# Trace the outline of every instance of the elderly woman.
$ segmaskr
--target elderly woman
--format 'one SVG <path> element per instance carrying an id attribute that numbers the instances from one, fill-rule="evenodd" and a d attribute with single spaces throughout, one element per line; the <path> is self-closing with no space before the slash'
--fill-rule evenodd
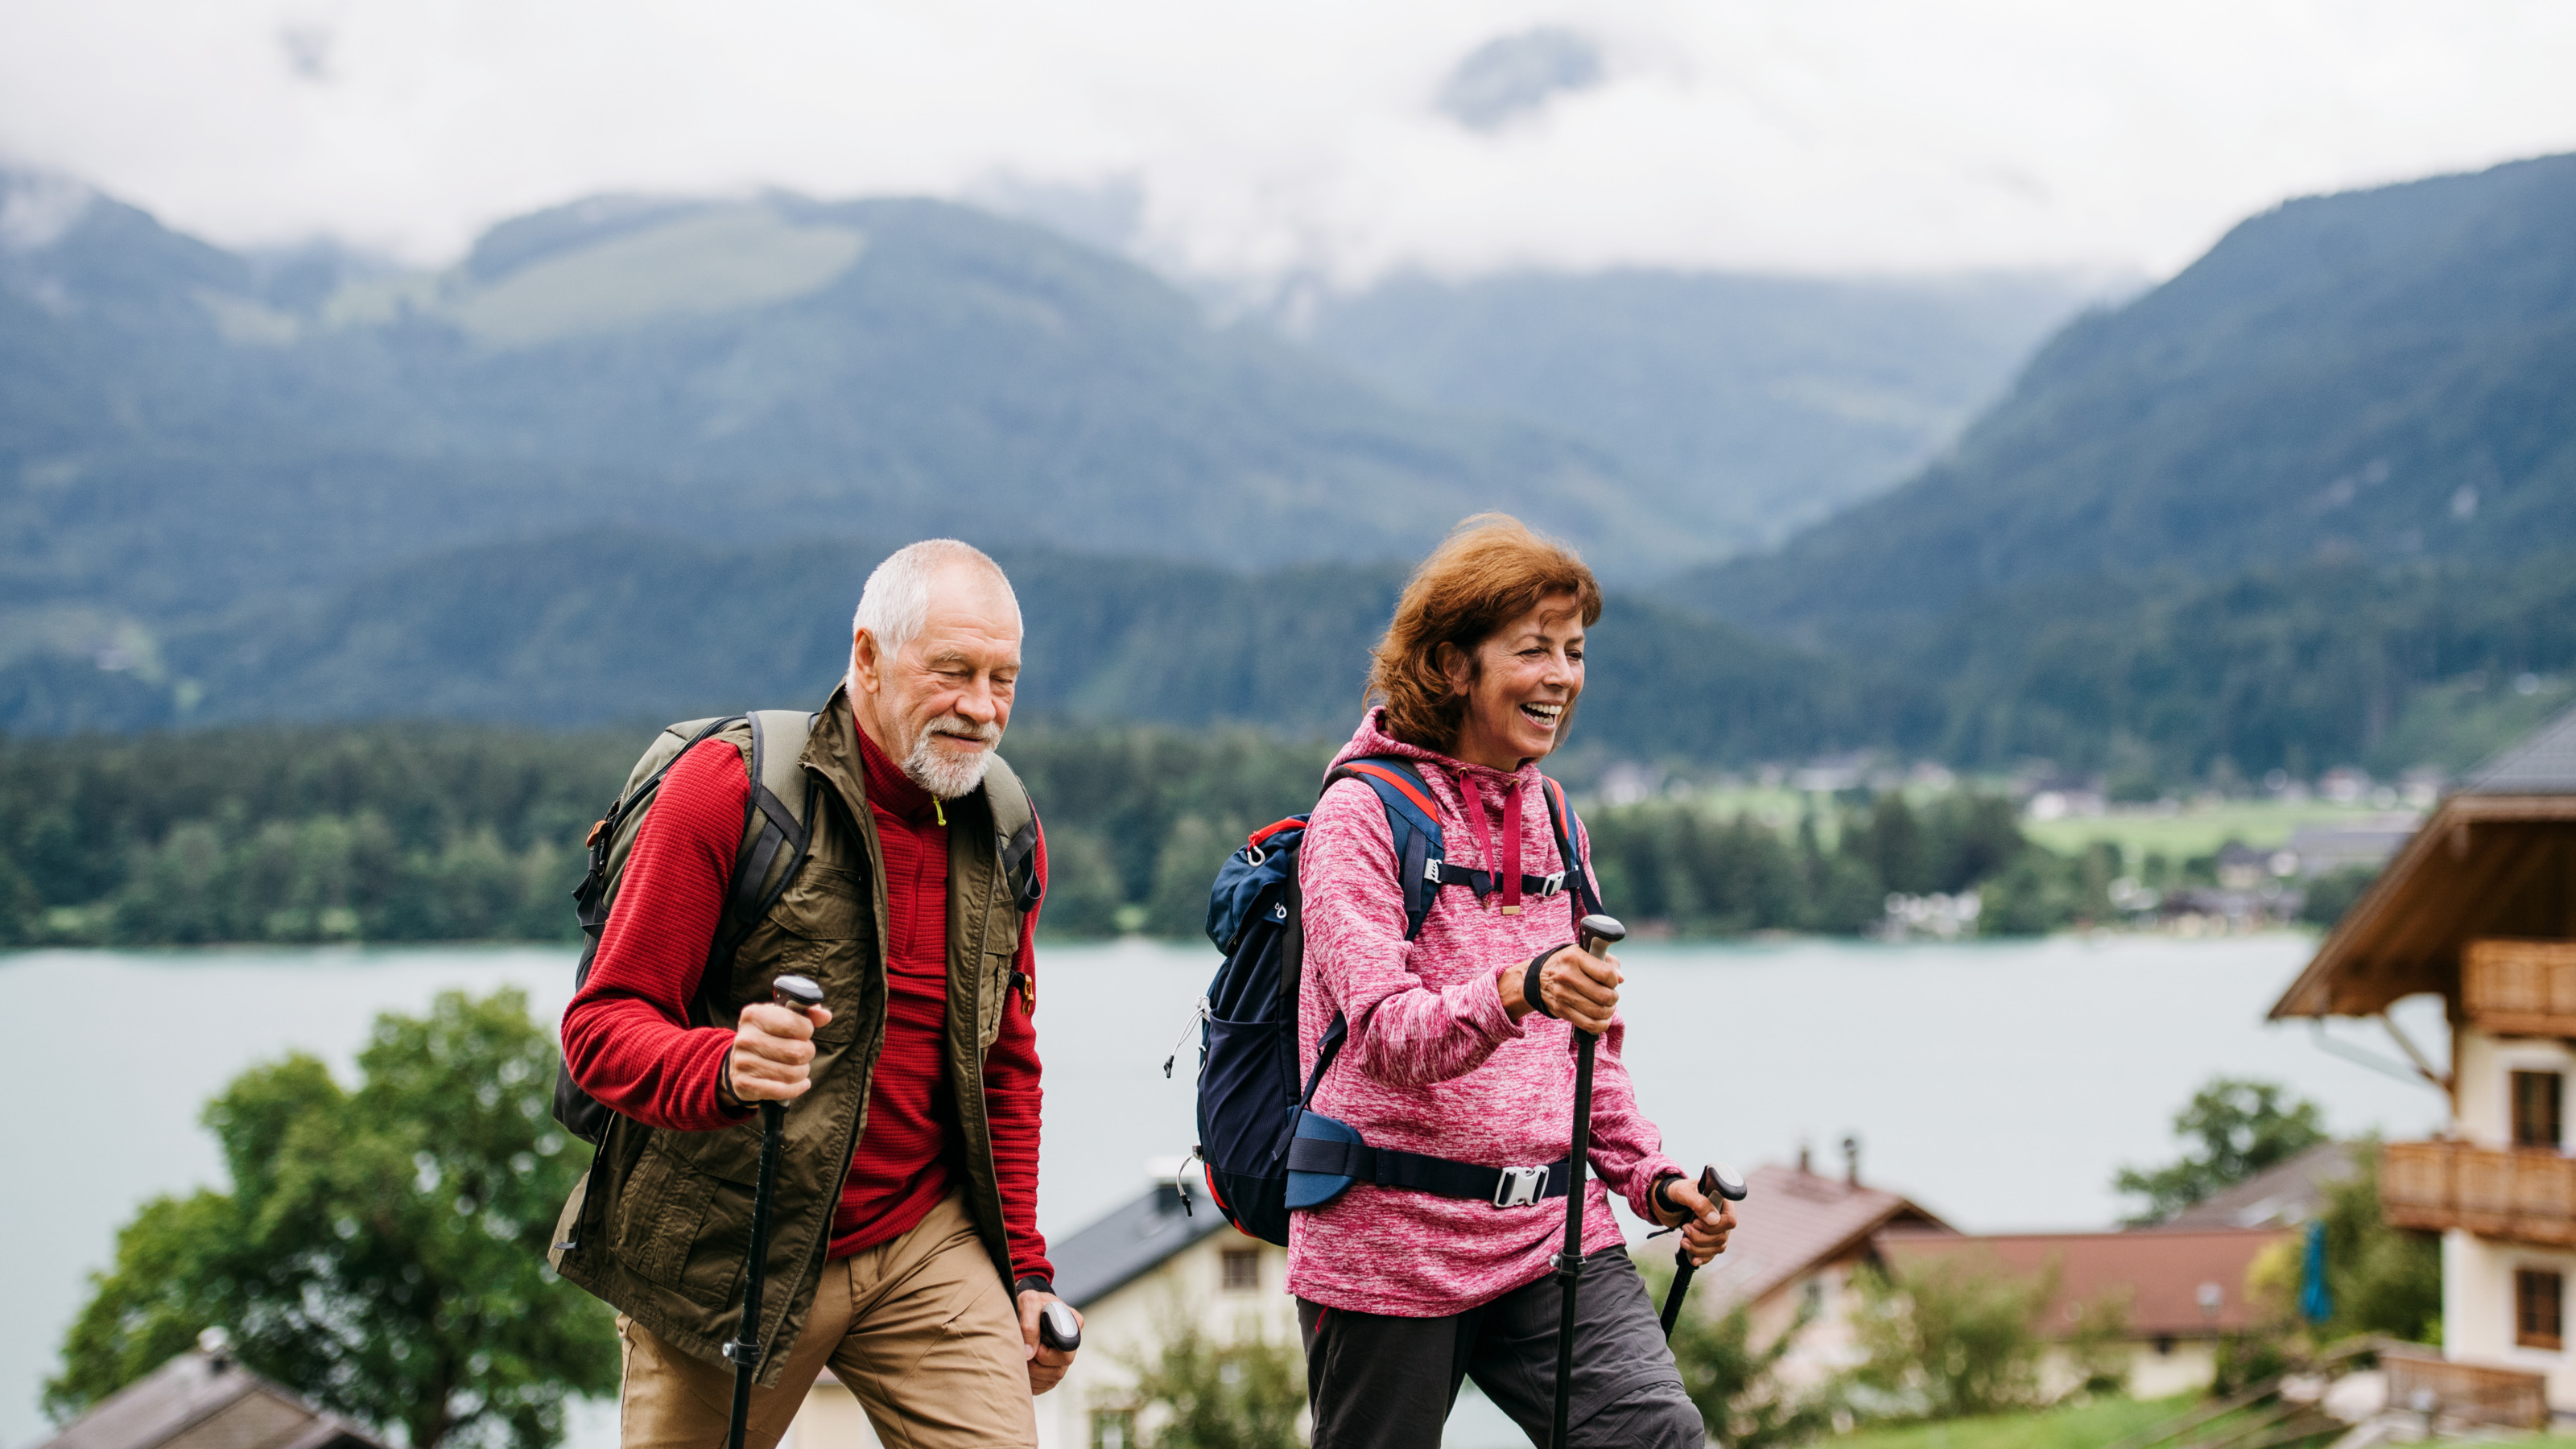
<path id="1" fill-rule="evenodd" d="M 1601 614 L 1599 586 L 1579 558 L 1507 517 L 1487 515 L 1466 522 L 1416 572 L 1374 657 L 1368 714 L 1337 760 L 1400 759 L 1435 806 L 1448 864 L 1491 873 L 1482 889 L 1442 888 L 1410 941 L 1389 813 L 1367 780 L 1336 779 L 1313 812 L 1300 857 L 1305 948 L 1300 1027 L 1304 1070 L 1314 1072 L 1330 1022 L 1344 1020 L 1347 1041 L 1323 1074 L 1312 1108 L 1355 1129 L 1370 1147 L 1493 1167 L 1555 1163 L 1552 1195 L 1511 1205 L 1359 1181 L 1323 1207 L 1294 1215 L 1288 1285 L 1298 1299 L 1317 1449 L 1434 1445 L 1465 1376 L 1542 1444 L 1550 1427 L 1561 1291 L 1550 1261 L 1561 1235 L 1575 1083 L 1573 1029 L 1602 1033 L 1596 1065 L 1572 1389 L 1572 1445 L 1701 1446 L 1706 1439 L 1607 1202 L 1613 1188 L 1643 1217 L 1674 1227 L 1696 1262 L 1719 1253 L 1735 1221 L 1664 1154 L 1621 1063 L 1618 960 L 1574 946 L 1575 893 L 1544 889 L 1551 874 L 1589 867 L 1563 860 L 1538 764 L 1561 741 L 1584 683 L 1585 631 Z"/>

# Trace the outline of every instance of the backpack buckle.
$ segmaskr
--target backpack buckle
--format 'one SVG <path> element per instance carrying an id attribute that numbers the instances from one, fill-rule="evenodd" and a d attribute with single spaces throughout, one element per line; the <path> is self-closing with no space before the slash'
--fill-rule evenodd
<path id="1" fill-rule="evenodd" d="M 1426 860 L 1423 873 L 1424 879 L 1429 882 L 1437 884 L 1442 882 L 1442 861 L 1436 858 Z"/>
<path id="2" fill-rule="evenodd" d="M 1564 888 L 1567 872 L 1560 870 L 1542 878 L 1542 886 L 1538 893 L 1542 898 L 1551 897 L 1562 892 Z"/>
<path id="3" fill-rule="evenodd" d="M 1499 1209 L 1534 1205 L 1539 1201 L 1549 1176 L 1549 1166 L 1502 1167 L 1492 1204 Z"/>

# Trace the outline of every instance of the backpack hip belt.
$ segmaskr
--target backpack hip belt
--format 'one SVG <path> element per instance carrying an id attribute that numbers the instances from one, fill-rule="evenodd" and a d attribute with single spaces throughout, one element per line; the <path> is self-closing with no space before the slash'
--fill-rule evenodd
<path id="1" fill-rule="evenodd" d="M 1348 1138 L 1306 1135 L 1306 1124 L 1328 1122 L 1349 1132 L 1347 1125 L 1308 1111 L 1301 1119 L 1300 1132 L 1290 1146 L 1286 1162 L 1292 1178 L 1291 1207 L 1302 1208 L 1321 1205 L 1299 1201 L 1296 1178 L 1309 1175 L 1340 1180 L 1342 1190 L 1355 1181 L 1449 1198 L 1486 1201 L 1498 1209 L 1530 1205 L 1567 1195 L 1571 1179 L 1570 1156 L 1542 1166 L 1496 1167 L 1371 1146 L 1353 1135 Z"/>

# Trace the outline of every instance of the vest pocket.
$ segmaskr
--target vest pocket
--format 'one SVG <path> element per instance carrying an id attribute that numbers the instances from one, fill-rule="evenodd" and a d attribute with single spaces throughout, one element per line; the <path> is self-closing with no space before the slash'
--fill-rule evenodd
<path id="1" fill-rule="evenodd" d="M 687 1167 L 657 1141 L 644 1153 L 620 1194 L 611 1216 L 610 1239 L 616 1256 L 629 1270 L 660 1286 L 680 1288 L 692 1245 L 704 1221 L 716 1179 Z"/>
<path id="2" fill-rule="evenodd" d="M 985 953 L 979 1017 L 979 1046 L 987 1050 L 998 1038 L 1003 1012 L 1010 1009 L 1011 977 L 1016 957 L 1015 953 Z"/>

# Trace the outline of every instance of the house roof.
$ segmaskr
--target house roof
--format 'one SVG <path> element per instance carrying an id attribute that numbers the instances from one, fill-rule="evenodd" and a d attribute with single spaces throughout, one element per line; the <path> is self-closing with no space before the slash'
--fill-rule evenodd
<path id="1" fill-rule="evenodd" d="M 1987 1270 L 2025 1277 L 2055 1271 L 2058 1282 L 2040 1320 L 2043 1332 L 2065 1333 L 2076 1308 L 2110 1294 L 2127 1294 L 2129 1337 L 2203 1337 L 2246 1329 L 2256 1321 L 2247 1301 L 2246 1276 L 2257 1255 L 2271 1245 L 2295 1240 L 2289 1229 L 2224 1229 L 1976 1236 L 1893 1231 L 1880 1235 L 1876 1245 L 1881 1256 L 1899 1273 L 1945 1260 L 1964 1259 Z"/>
<path id="2" fill-rule="evenodd" d="M 1875 1235 L 1901 1224 L 1934 1235 L 1954 1232 L 1944 1222 L 1899 1194 L 1781 1165 L 1763 1165 L 1750 1175 L 1747 1198 L 1735 1206 L 1738 1223 L 1725 1253 L 1701 1270 L 1696 1280 L 1709 1303 L 1719 1309 L 1758 1302 L 1822 1266 L 1868 1250 Z"/>
<path id="3" fill-rule="evenodd" d="M 1230 1227 L 1222 1214 L 1210 1203 L 1194 1203 L 1187 1211 L 1180 1190 L 1163 1182 L 1050 1247 L 1056 1294 L 1083 1309 L 1216 1231 Z"/>
<path id="4" fill-rule="evenodd" d="M 189 1352 L 173 1358 L 151 1374 L 117 1392 L 71 1423 L 42 1449 L 387 1449 L 381 1442 L 353 1424 L 312 1405 L 281 1386 L 247 1370 L 223 1353 Z"/>
<path id="5" fill-rule="evenodd" d="M 2322 1213 L 2329 1187 L 2353 1177 L 2359 1166 L 2354 1143 L 2326 1142 L 2314 1146 L 2143 1231 L 2222 1228 L 2287 1227 L 2303 1224 Z"/>
<path id="6" fill-rule="evenodd" d="M 2466 775 L 2458 793 L 2478 795 L 2563 794 L 2576 793 L 2576 707 L 2569 708 L 2472 770 Z"/>
<path id="7" fill-rule="evenodd" d="M 2426 992 L 2457 996 L 2461 948 L 2472 939 L 2505 937 L 2562 937 L 2570 932 L 2567 902 L 2576 891 L 2576 710 L 2571 708 L 2475 768 L 2401 849 L 2375 883 L 2353 906 L 2269 1013 L 2272 1018 L 2374 1015 L 2404 996 Z"/>

